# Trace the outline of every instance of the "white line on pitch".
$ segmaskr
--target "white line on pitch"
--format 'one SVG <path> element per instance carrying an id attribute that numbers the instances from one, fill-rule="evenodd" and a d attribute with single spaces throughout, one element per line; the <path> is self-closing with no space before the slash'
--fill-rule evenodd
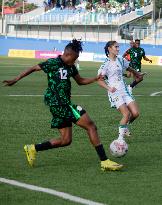
<path id="1" fill-rule="evenodd" d="M 26 94 L 24 95 L 8 95 L 6 96 L 15 97 L 39 97 L 44 95 L 34 95 L 30 94 Z M 74 97 L 78 97 L 83 96 L 84 97 L 95 96 L 97 95 L 71 95 Z M 101 96 L 105 96 L 103 95 L 98 95 Z"/>
<path id="2" fill-rule="evenodd" d="M 46 193 L 52 195 L 68 200 L 82 204 L 87 205 L 104 205 L 104 204 L 96 202 L 82 198 L 78 197 L 62 192 L 57 191 L 52 189 L 46 188 L 41 187 L 29 184 L 24 183 L 14 180 L 7 179 L 3 178 L 0 178 L 0 182 L 7 184 L 14 185 L 12 186 L 22 187 L 22 188 L 34 191 Z"/>
<path id="3" fill-rule="evenodd" d="M 14 97 L 41 97 L 44 95 L 38 95 L 28 94 L 18 95 L 14 94 L 16 95 L 7 95 L 5 96 Z M 107 96 L 105 95 L 72 95 L 72 97 L 87 97 L 100 96 Z M 133 95 L 136 96 L 145 96 L 143 95 Z"/>
<path id="4" fill-rule="evenodd" d="M 159 96 L 159 94 L 162 94 L 162 91 L 158 91 L 160 92 L 155 92 L 149 95 L 152 96 Z"/>
<path id="5" fill-rule="evenodd" d="M 44 95 L 38 95 L 28 94 L 24 94 L 22 95 L 8 95 L 6 96 L 15 97 L 40 97 Z"/>
<path id="6" fill-rule="evenodd" d="M 13 66 L 13 63 L 1 63 L 0 66 L 3 67 L 13 67 L 17 66 L 15 67 L 20 66 L 31 66 L 31 64 L 21 64 L 15 63 Z"/>

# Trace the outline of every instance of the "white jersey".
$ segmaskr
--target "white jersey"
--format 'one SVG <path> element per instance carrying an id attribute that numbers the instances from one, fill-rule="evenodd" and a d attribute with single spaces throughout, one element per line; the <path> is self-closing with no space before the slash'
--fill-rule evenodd
<path id="1" fill-rule="evenodd" d="M 133 101 L 135 101 L 134 100 L 133 96 L 129 93 L 127 86 L 124 80 L 123 75 L 124 71 L 129 67 L 129 62 L 123 58 L 121 57 L 117 57 L 115 61 L 111 60 L 110 58 L 106 58 L 105 62 L 103 63 L 98 71 L 98 74 L 101 74 L 105 76 L 105 83 L 110 87 L 115 87 L 116 89 L 116 91 L 112 93 L 113 92 L 108 92 L 109 102 L 110 100 L 111 106 L 111 107 L 115 107 L 118 109 L 121 105 L 125 104 L 127 105 Z"/>
<path id="2" fill-rule="evenodd" d="M 114 87 L 119 91 L 125 90 L 126 85 L 124 80 L 123 75 L 124 71 L 129 67 L 129 63 L 131 63 L 125 59 L 121 57 L 117 57 L 115 61 L 111 60 L 110 58 L 106 58 L 105 62 L 103 63 L 98 71 L 98 74 L 100 74 L 104 75 L 106 79 L 105 80 L 106 84 L 111 87 Z"/>

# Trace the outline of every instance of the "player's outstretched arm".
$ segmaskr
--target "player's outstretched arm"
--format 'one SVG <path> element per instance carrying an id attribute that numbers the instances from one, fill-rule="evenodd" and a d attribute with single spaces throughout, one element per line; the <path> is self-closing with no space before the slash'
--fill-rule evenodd
<path id="1" fill-rule="evenodd" d="M 12 86 L 13 85 L 23 78 L 34 72 L 42 70 L 41 69 L 39 65 L 36 65 L 34 66 L 30 68 L 29 68 L 21 73 L 16 77 L 14 79 L 8 80 L 4 80 L 3 82 L 5 86 Z"/>
<path id="2" fill-rule="evenodd" d="M 90 78 L 82 78 L 78 73 L 74 78 L 78 85 L 85 85 L 90 84 L 96 81 L 99 81 L 97 80 L 104 78 L 100 75 L 96 76 L 98 77 Z"/>
<path id="3" fill-rule="evenodd" d="M 149 63 L 153 63 L 151 62 L 153 61 L 145 56 L 142 58 L 146 61 L 149 61 Z"/>
<path id="4" fill-rule="evenodd" d="M 100 87 L 104 88 L 110 92 L 114 93 L 116 90 L 116 88 L 115 87 L 111 87 L 106 84 L 105 81 L 101 80 L 98 80 L 98 83 Z"/>

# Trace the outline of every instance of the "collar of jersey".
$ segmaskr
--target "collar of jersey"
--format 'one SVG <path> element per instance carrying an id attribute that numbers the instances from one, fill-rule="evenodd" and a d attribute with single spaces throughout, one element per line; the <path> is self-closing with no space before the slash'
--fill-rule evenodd
<path id="1" fill-rule="evenodd" d="M 112 60 L 111 60 L 108 56 L 107 59 L 109 61 L 114 61 Z M 118 56 L 117 56 L 114 62 L 118 59 Z"/>
<path id="2" fill-rule="evenodd" d="M 60 61 L 64 66 L 69 67 L 73 67 L 68 65 L 62 60 L 61 55 L 60 54 L 58 57 Z"/>

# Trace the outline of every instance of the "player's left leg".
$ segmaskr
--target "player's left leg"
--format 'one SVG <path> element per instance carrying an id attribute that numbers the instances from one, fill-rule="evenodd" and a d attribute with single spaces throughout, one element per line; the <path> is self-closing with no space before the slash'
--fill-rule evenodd
<path id="1" fill-rule="evenodd" d="M 122 165 L 121 165 L 108 159 L 105 152 L 103 145 L 101 144 L 97 130 L 97 128 L 93 121 L 91 120 L 87 113 L 84 113 L 76 123 L 79 126 L 85 129 L 86 130 L 89 137 L 91 143 L 95 148 L 98 155 L 101 161 L 101 169 L 104 171 L 109 170 L 116 171 L 114 170 L 119 170 L 124 166 Z"/>
<path id="2" fill-rule="evenodd" d="M 127 87 L 130 94 L 132 95 L 132 89 L 133 89 L 132 85 L 133 87 L 132 83 L 127 86 Z M 133 83 L 135 80 L 135 76 L 133 75 L 134 74 L 130 72 L 129 78 L 130 77 L 131 77 L 134 79 Z"/>
<path id="3" fill-rule="evenodd" d="M 135 78 L 135 79 L 130 85 L 130 86 L 132 89 L 138 84 L 143 81 L 143 76 L 139 77 Z"/>
<path id="4" fill-rule="evenodd" d="M 129 71 L 127 71 L 123 76 L 127 77 L 128 78 L 132 77 L 132 73 Z"/>
<path id="5" fill-rule="evenodd" d="M 77 125 L 85 129 L 86 130 L 90 140 L 91 144 L 95 147 L 101 144 L 100 141 L 98 134 L 96 125 L 94 123 L 90 118 L 87 113 L 86 113 L 82 115 L 80 119 L 76 122 Z"/>
<path id="6" fill-rule="evenodd" d="M 132 123 L 135 119 L 139 117 L 139 108 L 136 102 L 135 101 L 131 101 L 133 102 L 130 102 L 127 106 L 131 114 L 129 118 L 129 123 Z"/>
<path id="7" fill-rule="evenodd" d="M 142 73 L 141 72 L 141 69 L 138 69 L 137 71 L 141 73 L 141 74 L 141 75 L 137 77 L 133 76 L 134 80 L 128 87 L 128 89 L 132 89 L 138 84 L 143 81 L 143 79 L 144 75 L 148 74 L 146 72 Z"/>

